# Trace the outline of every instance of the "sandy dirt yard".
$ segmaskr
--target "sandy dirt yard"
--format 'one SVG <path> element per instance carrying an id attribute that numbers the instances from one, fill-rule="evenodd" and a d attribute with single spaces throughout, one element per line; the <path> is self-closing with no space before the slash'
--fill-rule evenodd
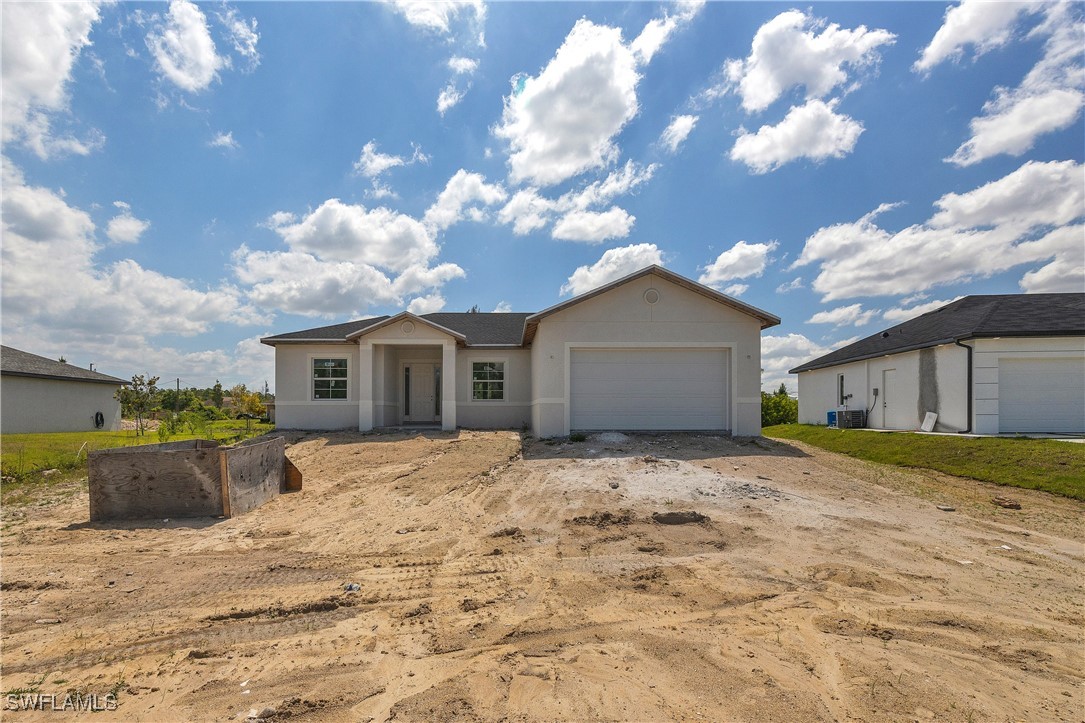
<path id="1" fill-rule="evenodd" d="M 305 475 L 305 486 L 239 518 L 91 524 L 86 492 L 3 510 L 3 691 L 116 693 L 117 711 L 66 715 L 65 719 L 175 721 L 278 720 L 332 721 L 436 720 L 1081 721 L 1085 715 L 1085 504 L 1048 495 L 869 464 L 800 445 L 699 435 L 597 435 L 579 443 L 522 441 L 514 432 L 294 435 L 287 453 Z M 59 719 L 55 713 L 6 712 L 4 720 Z M 1022 510 L 1001 509 L 990 502 L 998 494 L 1020 501 Z"/>

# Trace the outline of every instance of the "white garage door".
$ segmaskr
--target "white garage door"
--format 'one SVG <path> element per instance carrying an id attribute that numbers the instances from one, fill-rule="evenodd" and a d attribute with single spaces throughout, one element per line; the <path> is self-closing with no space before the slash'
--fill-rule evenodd
<path id="1" fill-rule="evenodd" d="M 570 358 L 570 428 L 576 430 L 729 430 L 729 355 L 726 349 L 679 349 L 573 349 Z"/>
<path id="2" fill-rule="evenodd" d="M 999 359 L 999 429 L 1003 433 L 1026 432 L 1085 433 L 1085 359 Z"/>

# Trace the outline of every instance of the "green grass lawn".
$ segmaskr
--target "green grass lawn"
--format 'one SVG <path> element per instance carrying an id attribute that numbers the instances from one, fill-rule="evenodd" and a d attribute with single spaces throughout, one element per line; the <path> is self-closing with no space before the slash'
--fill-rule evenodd
<path id="1" fill-rule="evenodd" d="M 1051 440 L 1018 438 L 975 438 L 905 433 L 884 433 L 851 429 L 831 429 L 824 426 L 789 424 L 765 427 L 762 434 L 773 439 L 800 441 L 831 451 L 869 461 L 906 467 L 924 468 L 1002 485 L 1041 490 L 1085 501 L 1085 445 Z"/>
<path id="2" fill-rule="evenodd" d="M 3 484 L 4 502 L 8 501 L 9 493 L 27 486 L 33 486 L 54 480 L 68 480 L 86 473 L 87 453 L 94 450 L 200 438 L 211 438 L 223 444 L 228 444 L 269 432 L 275 428 L 271 424 L 242 420 L 221 420 L 208 423 L 207 433 L 194 433 L 190 430 L 171 435 L 164 441 L 154 430 L 138 436 L 134 431 L 99 431 L 29 434 L 0 434 L 0 470 L 5 478 Z M 62 474 L 54 477 L 43 477 L 42 472 L 51 469 L 59 470 Z"/>

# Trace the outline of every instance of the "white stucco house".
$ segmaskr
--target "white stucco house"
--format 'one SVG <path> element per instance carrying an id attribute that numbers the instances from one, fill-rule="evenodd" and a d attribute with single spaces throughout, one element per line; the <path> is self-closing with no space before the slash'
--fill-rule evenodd
<path id="1" fill-rule="evenodd" d="M 1018 433 L 1085 434 L 1085 293 L 985 295 L 967 296 L 935 310 L 892 327 L 790 370 L 798 376 L 799 422 L 825 425 L 828 411 L 842 407 L 867 411 L 867 427 L 903 430 L 919 428 L 928 411 L 938 415 L 935 431 L 970 432 L 981 434 Z"/>
<path id="2" fill-rule="evenodd" d="M 38 433 L 121 429 L 121 405 L 113 396 L 128 381 L 9 347 L 3 345 L 0 349 L 0 430 L 4 433 Z"/>
<path id="3" fill-rule="evenodd" d="M 778 318 L 658 266 L 652 266 L 536 313 L 437 313 L 417 315 L 408 312 L 266 337 L 261 342 L 275 347 L 277 424 L 280 428 L 369 430 L 378 427 L 420 424 L 454 428 L 526 428 L 541 437 L 562 436 L 578 430 L 710 430 L 742 435 L 760 434 L 760 331 L 780 323 Z"/>

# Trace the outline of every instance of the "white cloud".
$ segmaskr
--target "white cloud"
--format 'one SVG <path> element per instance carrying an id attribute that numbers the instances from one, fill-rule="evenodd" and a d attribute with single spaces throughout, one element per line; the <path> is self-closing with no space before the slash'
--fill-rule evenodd
<path id="1" fill-rule="evenodd" d="M 240 144 L 233 138 L 232 131 L 228 132 L 218 132 L 208 143 L 209 147 L 221 148 L 227 150 L 236 150 L 240 148 Z"/>
<path id="2" fill-rule="evenodd" d="M 512 223 L 514 235 L 524 235 L 544 227 L 550 222 L 550 215 L 555 209 L 556 203 L 539 195 L 536 189 L 528 188 L 516 192 L 505 206 L 498 212 L 498 221 L 504 224 Z"/>
<path id="3" fill-rule="evenodd" d="M 609 203 L 616 197 L 630 193 L 651 179 L 658 168 L 658 164 L 640 165 L 630 160 L 622 168 L 612 171 L 603 179 L 569 191 L 557 199 L 544 198 L 535 188 L 529 188 L 516 192 L 498 215 L 499 223 L 513 224 L 515 234 L 522 235 L 542 228 L 549 224 L 554 214 L 563 216 L 564 225 L 561 233 L 568 235 L 569 240 L 589 240 L 578 230 L 603 225 L 615 231 L 625 227 L 627 234 L 634 218 L 620 209 L 611 209 L 604 213 L 579 213 L 570 217 L 571 212 L 586 212 Z"/>
<path id="4" fill-rule="evenodd" d="M 73 66 L 83 49 L 90 44 L 90 31 L 99 18 L 99 4 L 95 2 L 73 3 L 4 3 L 0 4 L 3 56 L 2 69 L 2 139 L 4 143 L 22 143 L 42 159 L 68 154 L 86 155 L 104 144 L 105 138 L 98 130 L 92 130 L 86 138 L 58 137 L 51 127 L 54 121 L 67 116 L 69 108 L 68 88 Z"/>
<path id="5" fill-rule="evenodd" d="M 748 113 L 764 110 L 791 88 L 804 85 L 807 99 L 822 98 L 849 80 L 845 68 L 862 69 L 879 61 L 878 47 L 894 43 L 896 36 L 884 29 L 869 30 L 864 26 L 849 30 L 795 10 L 787 10 L 761 26 L 753 39 L 750 55 L 746 59 L 729 60 L 725 66 L 727 80 L 742 98 L 742 106 Z"/>
<path id="6" fill-rule="evenodd" d="M 452 108 L 460 102 L 466 94 L 466 90 L 461 90 L 456 86 L 454 82 L 449 82 L 440 93 L 437 100 L 437 109 L 440 115 L 444 116 L 446 112 Z"/>
<path id="7" fill-rule="evenodd" d="M 788 370 L 843 346 L 853 340 L 840 341 L 828 346 L 819 344 L 801 334 L 791 333 L 783 336 L 763 335 L 761 341 L 762 389 L 773 391 L 783 382 L 794 393 L 797 389 L 796 377 L 788 374 Z"/>
<path id="8" fill-rule="evenodd" d="M 419 315 L 438 312 L 444 308 L 446 301 L 438 292 L 430 295 L 417 297 L 411 300 L 406 309 L 413 314 Z"/>
<path id="9" fill-rule="evenodd" d="M 651 179 L 658 168 L 658 163 L 641 166 L 630 160 L 621 168 L 609 173 L 605 179 L 593 182 L 578 191 L 570 191 L 557 200 L 556 208 L 563 211 L 575 209 L 582 210 L 607 203 L 617 197 L 631 192 Z"/>
<path id="10" fill-rule="evenodd" d="M 907 308 L 903 306 L 904 301 L 902 300 L 902 306 L 894 307 L 887 310 L 882 314 L 883 318 L 889 321 L 896 322 L 900 322 L 915 318 L 929 312 L 947 305 L 963 297 L 957 296 L 951 299 L 933 300 L 928 302 L 917 304 Z"/>
<path id="11" fill-rule="evenodd" d="M 948 193 L 935 203 L 938 210 L 926 223 L 913 225 L 893 233 L 876 225 L 877 215 L 893 206 L 884 204 L 855 222 L 823 227 L 809 237 L 795 266 L 819 263 L 821 268 L 811 287 L 827 301 L 858 296 L 897 295 L 920 292 L 941 284 L 997 274 L 1024 264 L 1043 266 L 1029 270 L 1021 282 L 1026 291 L 1044 288 L 1081 288 L 1085 281 L 1085 246 L 1080 222 L 1085 206 L 1085 173 L 1080 163 L 1068 162 L 1029 162 L 1002 178 L 963 194 Z"/>
<path id="12" fill-rule="evenodd" d="M 626 276 L 648 266 L 663 264 L 662 254 L 656 245 L 644 243 L 611 249 L 605 252 L 598 261 L 590 266 L 579 266 L 561 288 L 560 293 L 564 295 L 578 295 Z"/>
<path id="13" fill-rule="evenodd" d="M 681 144 L 686 140 L 694 128 L 700 117 L 693 115 L 678 115 L 673 118 L 671 122 L 663 132 L 660 139 L 660 143 L 672 153 L 676 153 Z"/>
<path id="14" fill-rule="evenodd" d="M 5 325 L 17 321 L 20 329 L 50 330 L 54 334 L 66 334 L 83 339 L 99 334 L 103 339 L 126 334 L 142 339 L 162 334 L 192 335 L 202 333 L 220 323 L 242 324 L 263 323 L 266 319 L 242 300 L 241 292 L 229 285 L 202 291 L 186 281 L 145 268 L 129 258 L 105 265 L 94 259 L 100 248 L 94 241 L 95 227 L 88 213 L 68 205 L 61 197 L 49 189 L 27 185 L 19 171 L 6 162 L 3 171 L 3 243 L 2 288 Z"/>
<path id="15" fill-rule="evenodd" d="M 484 22 L 486 15 L 486 4 L 480 0 L 392 0 L 392 5 L 410 24 L 428 31 L 448 35 L 453 32 L 454 24 L 461 21 L 472 22 L 479 26 Z"/>
<path id="16" fill-rule="evenodd" d="M 132 215 L 130 205 L 124 202 L 116 201 L 114 206 L 120 209 L 120 213 L 109 221 L 106 232 L 107 236 L 115 243 L 138 243 L 140 236 L 151 226 L 148 221 L 136 218 Z"/>
<path id="17" fill-rule="evenodd" d="M 933 204 L 940 210 L 929 220 L 932 227 L 961 229 L 981 227 L 996 227 L 1020 234 L 1039 226 L 1068 224 L 1081 216 L 1085 207 L 1085 195 L 1082 166 L 1074 161 L 1046 162 L 1029 161 L 1008 175 L 962 194 L 947 193 Z"/>
<path id="18" fill-rule="evenodd" d="M 460 75 L 470 75 L 476 72 L 479 65 L 479 61 L 475 59 L 459 56 L 455 56 L 449 59 L 448 64 L 449 69 L 455 74 Z"/>
<path id="19" fill-rule="evenodd" d="M 301 217 L 288 212 L 275 212 L 264 224 L 282 237 L 289 250 L 258 251 L 242 246 L 233 253 L 234 272 L 247 289 L 249 300 L 261 307 L 312 316 L 331 316 L 365 311 L 368 307 L 386 304 L 402 305 L 405 296 L 431 290 L 431 297 L 438 296 L 439 287 L 450 280 L 464 276 L 464 270 L 451 262 L 430 266 L 440 250 L 428 225 L 409 216 L 382 207 L 371 209 L 330 198 L 316 209 Z M 440 215 L 443 223 L 453 217 Z"/>
<path id="20" fill-rule="evenodd" d="M 804 287 L 801 275 L 789 282 L 779 285 L 776 289 L 776 294 L 782 294 Z"/>
<path id="21" fill-rule="evenodd" d="M 515 183 L 526 181 L 542 186 L 553 185 L 591 169 L 603 167 L 617 159 L 619 150 L 612 140 L 638 112 L 636 89 L 639 79 L 636 56 L 623 42 L 620 29 L 597 25 L 586 19 L 577 22 L 547 66 L 535 77 L 520 75 L 513 79 L 513 90 L 505 99 L 501 122 L 493 130 L 495 135 L 508 141 L 510 148 L 510 179 Z"/>
<path id="22" fill-rule="evenodd" d="M 1082 59 L 1083 36 L 1081 19 L 1072 4 L 1063 3 L 1044 6 L 1046 19 L 1031 35 L 1047 35 L 1043 57 L 1030 71 L 1016 88 L 997 87 L 994 91 L 994 98 L 984 105 L 982 114 L 970 122 L 971 137 L 945 161 L 961 166 L 968 166 L 1000 154 L 1018 156 L 1031 149 L 1037 138 L 1045 134 L 1065 129 L 1075 122 L 1085 105 L 1085 66 Z"/>
<path id="23" fill-rule="evenodd" d="M 367 210 L 364 206 L 344 203 L 334 198 L 326 201 L 313 211 L 295 223 L 279 225 L 274 228 L 292 250 L 310 252 L 328 260 L 343 261 L 382 267 L 395 271 L 401 271 L 413 265 L 427 262 L 438 254 L 438 248 L 424 224 L 410 217 L 382 207 Z"/>
<path id="24" fill-rule="evenodd" d="M 736 283 L 725 287 L 722 289 L 722 293 L 729 296 L 736 297 L 740 296 L 749 289 L 749 285 L 742 283 Z"/>
<path id="25" fill-rule="evenodd" d="M 186 0 L 172 0 L 168 12 L 168 20 L 153 29 L 147 36 L 147 45 L 155 59 L 157 70 L 161 76 L 183 90 L 192 93 L 197 93 L 206 89 L 218 78 L 219 71 L 227 65 L 227 60 L 218 54 L 203 12 L 193 3 Z"/>
<path id="26" fill-rule="evenodd" d="M 500 301 L 494 309 L 492 313 L 512 313 L 512 308 L 509 303 L 504 301 Z"/>
<path id="27" fill-rule="evenodd" d="M 731 248 L 721 253 L 714 262 L 705 268 L 698 281 L 703 284 L 719 289 L 725 281 L 747 278 L 752 276 L 761 277 L 769 261 L 769 256 L 779 245 L 775 242 L 750 244 L 744 241 L 739 241 Z"/>
<path id="28" fill-rule="evenodd" d="M 488 184 L 481 174 L 468 172 L 461 168 L 451 177 L 433 205 L 426 211 L 423 221 L 429 227 L 438 231 L 443 230 L 460 221 L 468 214 L 472 214 L 476 220 L 481 220 L 482 208 L 475 203 L 488 206 L 506 201 L 507 194 L 503 187 L 498 184 Z"/>
<path id="29" fill-rule="evenodd" d="M 375 199 L 397 196 L 394 192 L 381 182 L 380 177 L 385 173 L 393 168 L 409 166 L 418 163 L 427 164 L 430 159 L 422 150 L 419 145 L 412 143 L 412 155 L 408 157 L 382 153 L 378 151 L 375 140 L 370 140 L 363 148 L 358 161 L 353 164 L 354 172 L 371 180 L 371 188 L 366 194 Z"/>
<path id="30" fill-rule="evenodd" d="M 234 254 L 235 270 L 239 280 L 249 286 L 247 291 L 249 299 L 261 308 L 276 309 L 289 313 L 311 316 L 329 316 L 362 311 L 370 305 L 399 303 L 400 299 L 392 287 L 392 283 L 386 275 L 371 265 L 346 261 L 324 261 L 309 253 L 297 251 L 251 251 L 242 245 Z"/>
<path id="31" fill-rule="evenodd" d="M 881 311 L 879 310 L 863 310 L 861 304 L 857 304 L 839 307 L 816 313 L 808 319 L 806 323 L 823 324 L 832 324 L 836 327 L 847 326 L 864 326 Z"/>
<path id="32" fill-rule="evenodd" d="M 802 158 L 820 161 L 830 158 L 841 158 L 851 152 L 864 129 L 863 124 L 848 116 L 836 113 L 837 100 L 826 102 L 817 99 L 807 101 L 803 106 L 792 107 L 785 118 L 776 126 L 764 125 L 755 134 L 742 131 L 730 153 L 730 159 L 745 163 L 754 173 L 761 174 L 774 170 L 787 163 Z"/>
<path id="33" fill-rule="evenodd" d="M 559 240 L 580 241 L 591 243 L 601 243 L 610 239 L 627 237 L 635 221 L 635 217 L 619 207 L 615 206 L 604 212 L 582 211 L 571 211 L 558 220 L 552 231 L 552 237 Z"/>
<path id="34" fill-rule="evenodd" d="M 928 72 L 935 66 L 948 59 L 958 60 L 962 55 L 965 46 L 972 45 L 977 56 L 1005 44 L 1012 36 L 1013 29 L 1020 15 L 1040 9 L 1040 4 L 1028 2 L 991 2 L 987 0 L 962 0 L 961 4 L 947 8 L 943 23 L 912 68 L 918 72 Z"/>
<path id="35" fill-rule="evenodd" d="M 663 17 L 649 21 L 638 36 L 631 42 L 631 47 L 641 64 L 647 64 L 680 26 L 689 22 L 699 13 L 704 4 L 705 0 L 692 0 L 694 1 L 676 3 L 672 6 L 678 11 L 673 15 L 665 11 Z"/>
<path id="36" fill-rule="evenodd" d="M 240 17 L 236 9 L 231 7 L 224 7 L 224 11 L 218 14 L 219 20 L 225 27 L 235 52 L 245 61 L 244 72 L 252 72 L 259 66 L 261 57 L 257 47 L 260 36 L 257 30 L 257 22 L 254 17 L 247 21 Z"/>
<path id="37" fill-rule="evenodd" d="M 406 160 L 401 156 L 379 153 L 375 140 L 370 140 L 363 148 L 358 161 L 354 162 L 354 169 L 357 174 L 370 178 L 377 177 L 392 168 L 406 165 Z"/>

